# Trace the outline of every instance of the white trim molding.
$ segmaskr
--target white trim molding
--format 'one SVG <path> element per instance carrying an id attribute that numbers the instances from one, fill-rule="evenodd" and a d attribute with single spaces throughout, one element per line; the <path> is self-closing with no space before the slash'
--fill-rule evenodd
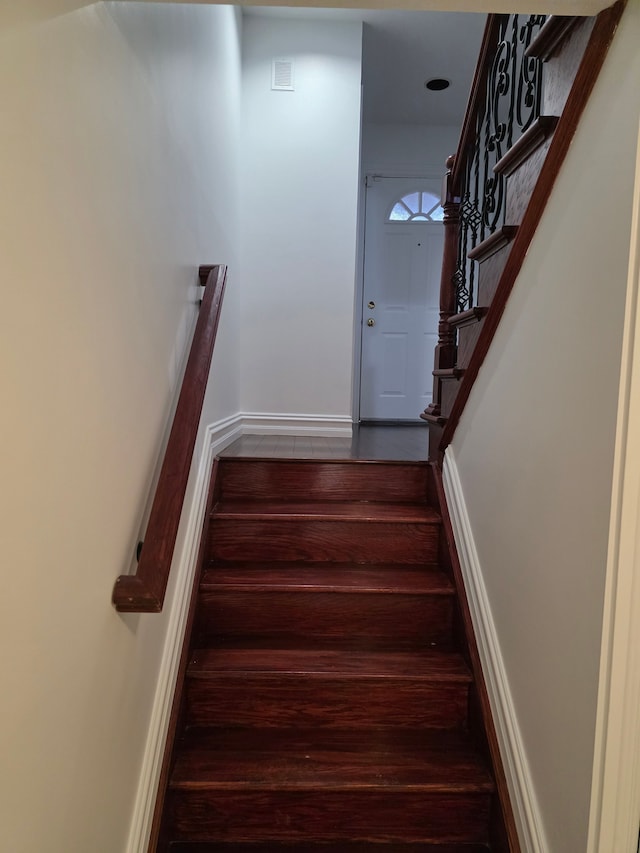
<path id="1" fill-rule="evenodd" d="M 482 667 L 518 832 L 522 853 L 547 853 L 548 847 L 515 709 L 510 690 L 505 666 L 477 551 L 460 481 L 453 448 L 449 446 L 446 451 L 443 468 L 443 483 Z"/>
<path id="2" fill-rule="evenodd" d="M 352 420 L 350 416 L 302 414 L 266 413 L 244 412 L 239 417 L 243 434 L 271 434 L 301 436 L 334 437 L 345 437 L 350 438 L 352 434 Z"/>
<path id="3" fill-rule="evenodd" d="M 606 580 L 590 820 L 587 853 L 637 853 L 640 822 L 640 728 L 637 723 L 640 704 L 640 133 L 639 129 L 631 237 L 631 242 L 623 338 Z"/>

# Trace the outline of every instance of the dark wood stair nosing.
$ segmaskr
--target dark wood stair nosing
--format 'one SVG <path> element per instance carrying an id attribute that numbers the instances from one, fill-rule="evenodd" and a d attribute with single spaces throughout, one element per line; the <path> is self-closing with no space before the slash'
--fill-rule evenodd
<path id="1" fill-rule="evenodd" d="M 448 320 L 449 324 L 459 329 L 469 325 L 475 324 L 484 318 L 488 311 L 488 307 L 482 306 L 478 306 L 451 316 Z"/>
<path id="2" fill-rule="evenodd" d="M 466 369 L 455 366 L 457 367 L 436 369 L 432 371 L 433 376 L 445 381 L 452 380 L 460 380 L 464 375 Z"/>
<path id="3" fill-rule="evenodd" d="M 525 132 L 494 166 L 493 171 L 506 177 L 510 177 L 540 146 L 544 144 L 554 132 L 559 120 L 557 116 L 539 116 Z"/>
<path id="4" fill-rule="evenodd" d="M 439 525 L 441 521 L 439 513 L 427 504 L 426 499 L 423 504 L 397 502 L 389 504 L 367 501 L 339 501 L 317 502 L 261 500 L 251 501 L 220 501 L 213 507 L 210 517 L 213 522 L 220 520 L 229 521 L 304 521 L 325 522 L 386 523 Z"/>
<path id="5" fill-rule="evenodd" d="M 423 567 L 401 565 L 379 568 L 374 564 L 322 564 L 308 568 L 301 568 L 298 564 L 268 565 L 264 567 L 255 567 L 249 562 L 248 564 L 213 566 L 204 569 L 199 588 L 201 595 L 227 593 L 249 593 L 260 592 L 312 594 L 317 593 L 376 595 L 402 595 L 423 596 L 451 595 L 456 592 L 447 575 L 433 564 Z"/>
<path id="6" fill-rule="evenodd" d="M 476 246 L 467 254 L 470 259 L 481 263 L 493 255 L 513 241 L 518 231 L 518 226 L 514 225 L 504 225 L 497 229 L 488 237 Z M 451 324 L 451 317 L 449 320 Z"/>
<path id="7" fill-rule="evenodd" d="M 202 648 L 193 651 L 186 677 L 193 679 L 220 679 L 250 676 L 257 679 L 293 679 L 297 678 L 335 680 L 351 679 L 355 681 L 366 679 L 378 681 L 406 680 L 410 681 L 469 684 L 472 676 L 462 656 L 454 652 L 433 651 L 426 649 L 419 652 L 360 652 L 351 650 L 245 649 L 228 649 Z"/>
<path id="8" fill-rule="evenodd" d="M 224 466 L 248 465 L 252 466 L 257 463 L 276 466 L 289 465 L 295 466 L 300 465 L 312 467 L 338 466 L 345 465 L 363 468 L 405 467 L 429 470 L 429 462 L 425 460 L 407 459 L 366 459 L 347 457 L 342 459 L 329 457 L 323 458 L 256 456 L 226 456 L 222 455 L 217 457 L 220 464 Z"/>
<path id="9" fill-rule="evenodd" d="M 490 848 L 486 843 L 478 842 L 443 842 L 364 842 L 352 841 L 340 842 L 304 841 L 304 853 L 490 853 Z M 300 843 L 283 841 L 284 842 L 176 842 L 171 845 L 170 853 L 300 853 Z"/>
<path id="10" fill-rule="evenodd" d="M 525 51 L 525 57 L 537 59 L 543 62 L 548 61 L 554 54 L 562 42 L 581 19 L 579 16 L 570 16 L 550 15 Z"/>
<path id="11" fill-rule="evenodd" d="M 418 416 L 425 421 L 431 426 L 443 427 L 446 425 L 448 418 L 441 414 L 433 414 L 425 410 Z"/>

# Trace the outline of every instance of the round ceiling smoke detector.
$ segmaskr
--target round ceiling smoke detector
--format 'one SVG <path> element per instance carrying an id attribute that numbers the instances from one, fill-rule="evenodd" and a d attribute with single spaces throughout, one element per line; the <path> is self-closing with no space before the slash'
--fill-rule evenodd
<path id="1" fill-rule="evenodd" d="M 433 78 L 426 81 L 425 86 L 428 90 L 433 91 L 441 91 L 447 89 L 450 85 L 450 81 L 443 78 Z"/>

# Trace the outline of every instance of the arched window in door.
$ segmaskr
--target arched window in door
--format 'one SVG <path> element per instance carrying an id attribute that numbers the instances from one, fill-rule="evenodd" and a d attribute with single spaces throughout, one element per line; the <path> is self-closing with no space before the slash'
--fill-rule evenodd
<path id="1" fill-rule="evenodd" d="M 444 212 L 439 199 L 434 193 L 423 191 L 414 191 L 403 196 L 392 204 L 386 222 L 441 222 L 444 216 Z"/>

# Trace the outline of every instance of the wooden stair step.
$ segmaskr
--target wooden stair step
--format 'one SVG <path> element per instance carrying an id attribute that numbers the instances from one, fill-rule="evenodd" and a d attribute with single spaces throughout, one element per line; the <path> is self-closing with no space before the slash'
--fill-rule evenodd
<path id="1" fill-rule="evenodd" d="M 295 590 L 317 593 L 325 592 L 386 594 L 391 593 L 447 596 L 454 593 L 454 587 L 448 577 L 434 563 L 418 567 L 392 563 L 381 564 L 325 563 L 294 563 L 248 562 L 213 564 L 204 571 L 200 585 L 201 592 L 247 591 L 283 592 Z"/>
<path id="2" fill-rule="evenodd" d="M 305 841 L 303 850 L 297 842 L 271 842 L 264 843 L 235 842 L 178 842 L 170 846 L 170 853 L 489 853 L 490 849 L 486 843 L 440 843 L 418 842 L 414 843 L 384 842 L 349 842 L 329 843 Z"/>
<path id="3" fill-rule="evenodd" d="M 343 501 L 424 502 L 433 476 L 426 462 L 398 462 L 351 460 L 289 460 L 224 458 L 219 461 L 219 486 L 221 498 L 233 500 L 262 499 Z"/>
<path id="4" fill-rule="evenodd" d="M 441 518 L 431 507 L 412 504 L 378 504 L 370 502 L 309 502 L 304 504 L 232 501 L 218 503 L 210 519 L 207 559 L 222 561 L 256 560 L 261 561 L 329 561 L 367 563 L 393 562 L 400 563 L 421 563 L 437 561 Z"/>
<path id="5" fill-rule="evenodd" d="M 479 791 L 410 791 L 386 789 L 346 792 L 342 790 L 218 791 L 205 789 L 196 790 L 170 790 L 168 798 L 168 813 L 174 840 L 255 842 L 297 842 L 296 853 L 304 853 L 308 840 L 332 842 L 356 841 L 379 842 L 481 842 L 487 839 L 491 808 L 491 793 Z"/>
<path id="6" fill-rule="evenodd" d="M 536 119 L 524 134 L 520 137 L 494 166 L 494 172 L 509 177 L 533 155 L 552 135 L 559 121 L 558 116 L 540 115 Z"/>
<path id="7" fill-rule="evenodd" d="M 373 654 L 332 651 L 282 650 L 259 649 L 237 650 L 199 649 L 194 652 L 189 665 L 189 675 L 193 678 L 206 678 L 213 675 L 267 676 L 302 676 L 307 679 L 331 677 L 350 680 L 367 679 L 377 679 L 384 680 L 402 678 L 418 680 L 465 683 L 472 679 L 461 654 L 425 651 L 420 653 L 377 653 Z"/>
<path id="8" fill-rule="evenodd" d="M 484 762 L 461 733 L 413 731 L 394 736 L 393 732 L 340 731 L 335 733 L 323 731 L 213 730 L 189 731 L 180 746 L 170 783 L 172 788 L 230 790 L 377 790 L 381 788 L 449 792 L 471 791 L 490 792 L 495 788 Z"/>
<path id="9" fill-rule="evenodd" d="M 434 567 L 426 568 L 391 566 L 371 568 L 349 564 L 282 565 L 228 564 L 205 571 L 200 587 L 198 635 L 202 644 L 259 644 L 274 647 L 286 646 L 339 648 L 419 648 L 431 644 L 450 644 L 452 640 L 454 587 L 444 573 Z"/>
<path id="10" fill-rule="evenodd" d="M 400 728 L 462 728 L 466 723 L 470 673 L 461 655 L 450 651 L 429 649 L 409 652 L 364 652 L 355 650 L 253 649 L 205 649 L 195 650 L 187 671 L 187 722 L 192 725 L 288 728 L 382 728 L 396 726 Z"/>
<path id="11" fill-rule="evenodd" d="M 295 841 L 306 846 L 309 841 L 341 841 L 341 850 L 345 841 L 455 841 L 478 842 L 485 840 L 493 783 L 485 764 L 462 736 L 412 732 L 395 740 L 384 732 L 300 733 L 232 730 L 188 733 L 180 747 L 170 782 L 169 803 L 173 837 L 198 841 Z"/>
<path id="12" fill-rule="evenodd" d="M 207 556 L 209 560 L 232 562 L 240 560 L 281 561 L 288 562 L 300 560 L 337 562 L 376 563 L 390 561 L 405 564 L 422 564 L 436 561 L 439 549 L 439 528 L 434 525 L 415 523 L 381 522 L 369 524 L 358 521 L 334 521 L 329 523 L 325 520 L 248 520 L 242 523 L 232 520 L 213 520 L 210 526 Z"/>

